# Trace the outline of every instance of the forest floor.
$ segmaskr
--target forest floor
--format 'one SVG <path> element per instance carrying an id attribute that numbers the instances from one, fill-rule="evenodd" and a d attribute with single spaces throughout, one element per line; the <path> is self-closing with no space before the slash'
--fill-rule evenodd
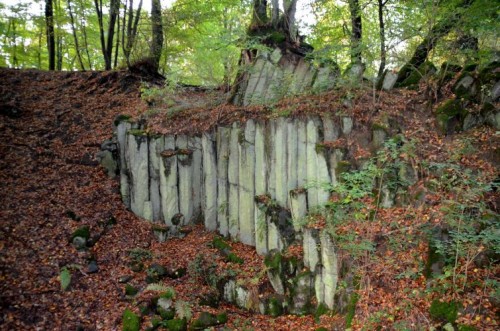
<path id="1" fill-rule="evenodd" d="M 131 272 L 129 254 L 132 249 L 146 249 L 152 252 L 154 262 L 172 268 L 188 268 L 188 274 L 178 279 L 165 279 L 165 285 L 174 288 L 178 297 L 192 303 L 205 287 L 189 274 L 189 265 L 199 253 L 216 261 L 218 270 L 240 268 L 239 272 L 251 277 L 263 269 L 263 261 L 252 248 L 238 243 L 231 243 L 234 252 L 245 259 L 244 267 L 226 265 L 216 250 L 207 245 L 216 236 L 199 226 L 192 226 L 185 238 L 158 243 L 152 233 L 151 225 L 127 210 L 120 199 L 119 182 L 106 176 L 96 159 L 102 142 L 112 137 L 114 117 L 124 113 L 137 117 L 148 116 L 151 130 L 162 132 L 200 132 L 216 124 L 251 118 L 289 115 L 301 116 L 309 112 L 325 112 L 343 108 L 338 95 L 330 94 L 286 101 L 272 108 L 242 108 L 213 104 L 207 109 L 183 110 L 178 109 L 165 116 L 148 108 L 141 96 L 140 79 L 125 72 L 52 72 L 0 69 L 0 330 L 119 330 L 124 309 L 137 306 L 137 301 L 148 301 L 148 293 L 143 293 L 132 302 L 125 294 L 125 285 L 120 282 L 121 277 L 130 276 L 129 283 L 145 288 L 146 272 Z M 426 257 L 426 247 L 422 241 L 396 251 L 386 243 L 374 253 L 372 262 L 363 264 L 367 274 L 359 291 L 360 296 L 353 324 L 354 329 L 395 328 L 396 322 L 404 321 L 409 329 L 439 325 L 429 317 L 430 300 L 438 298 L 458 300 L 464 308 L 459 318 L 461 324 L 472 325 L 481 330 L 494 330 L 499 324 L 498 307 L 485 280 L 499 283 L 499 265 L 485 267 L 470 265 L 465 292 L 445 290 L 439 294 L 426 291 L 428 284 L 420 272 Z M 482 171 L 487 181 L 498 177 L 498 135 L 493 129 L 483 126 L 463 134 L 446 137 L 439 135 L 423 99 L 417 92 L 397 91 L 378 95 L 375 109 L 371 94 L 362 96 L 346 111 L 362 122 L 381 115 L 380 109 L 386 109 L 406 123 L 404 135 L 417 141 L 419 159 L 440 162 L 453 157 L 457 164 Z M 419 233 L 419 223 L 439 223 L 440 209 L 445 197 L 429 193 L 426 197 L 426 208 L 394 208 L 379 211 L 378 221 L 361 227 L 356 231 L 378 235 L 399 234 L 408 241 Z M 344 317 L 340 315 L 323 316 L 316 322 L 313 316 L 286 315 L 275 318 L 251 313 L 223 303 L 212 312 L 226 311 L 229 315 L 228 328 L 242 330 L 315 330 L 319 327 L 338 330 L 344 329 Z M 71 233 L 83 225 L 89 225 L 94 243 L 87 251 L 77 251 L 70 241 Z M 69 290 L 63 291 L 59 280 L 61 268 L 71 266 L 72 278 Z M 465 142 L 473 143 L 474 152 L 455 155 Z M 498 193 L 486 197 L 487 202 L 498 212 Z M 194 315 L 208 308 L 193 304 L 192 309 Z M 98 271 L 88 264 L 97 261 Z M 188 92 L 202 96 L 202 92 Z M 109 226 L 110 219 L 117 223 Z M 390 229 L 389 223 L 398 225 Z"/>

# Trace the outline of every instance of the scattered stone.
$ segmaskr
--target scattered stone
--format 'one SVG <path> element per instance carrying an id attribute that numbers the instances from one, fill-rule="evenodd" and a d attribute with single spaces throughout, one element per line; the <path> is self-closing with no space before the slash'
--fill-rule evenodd
<path id="1" fill-rule="evenodd" d="M 71 243 L 75 237 L 80 237 L 85 239 L 86 242 L 90 237 L 90 227 L 88 226 L 82 226 L 74 231 L 71 236 L 70 239 Z"/>
<path id="2" fill-rule="evenodd" d="M 218 308 L 220 303 L 220 297 L 218 293 L 214 291 L 212 291 L 207 293 L 203 293 L 199 295 L 198 300 L 199 305 L 209 306 L 210 307 L 214 308 Z"/>
<path id="3" fill-rule="evenodd" d="M 91 274 L 96 273 L 99 271 L 99 268 L 96 261 L 95 260 L 91 260 L 87 267 L 87 273 Z"/>
<path id="4" fill-rule="evenodd" d="M 126 283 L 133 279 L 133 276 L 129 275 L 123 275 L 125 276 L 121 276 L 118 278 L 118 282 L 121 283 Z"/>
<path id="5" fill-rule="evenodd" d="M 166 268 L 166 276 L 172 279 L 177 279 L 183 277 L 187 272 L 186 268 L 181 267 L 179 268 Z"/>
<path id="6" fill-rule="evenodd" d="M 214 326 L 225 323 L 227 320 L 227 315 L 225 314 L 220 314 L 216 316 L 216 315 L 206 312 L 201 312 L 200 316 L 191 323 L 190 330 L 203 330 L 208 328 L 212 326 Z"/>
<path id="7" fill-rule="evenodd" d="M 167 272 L 166 268 L 159 264 L 155 263 L 154 263 L 148 268 L 147 273 L 146 281 L 148 284 L 157 282 L 166 276 L 167 276 Z"/>
<path id="8" fill-rule="evenodd" d="M 397 74 L 391 71 L 387 71 L 384 77 L 382 85 L 382 89 L 387 91 L 393 89 L 396 83 L 398 76 Z"/>
<path id="9" fill-rule="evenodd" d="M 78 250 L 82 250 L 86 249 L 87 244 L 87 240 L 84 238 L 79 236 L 75 236 L 72 241 L 72 245 Z"/>

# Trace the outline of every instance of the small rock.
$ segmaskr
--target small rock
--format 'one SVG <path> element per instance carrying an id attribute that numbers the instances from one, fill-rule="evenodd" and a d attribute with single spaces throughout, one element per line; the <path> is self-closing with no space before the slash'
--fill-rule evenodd
<path id="1" fill-rule="evenodd" d="M 172 279 L 177 279 L 183 277 L 186 273 L 186 268 L 179 268 L 175 269 L 173 268 L 168 268 L 166 271 L 166 276 Z"/>
<path id="2" fill-rule="evenodd" d="M 72 245 L 78 250 L 82 250 L 86 248 L 87 240 L 84 238 L 79 236 L 75 236 L 72 241 Z"/>
<path id="3" fill-rule="evenodd" d="M 119 283 L 126 283 L 133 279 L 133 276 L 129 275 L 123 275 L 125 276 L 120 276 L 118 280 Z"/>
<path id="4" fill-rule="evenodd" d="M 93 273 L 97 273 L 99 270 L 99 268 L 96 261 L 95 260 L 91 260 L 87 267 L 87 273 L 91 274 Z"/>
<path id="5" fill-rule="evenodd" d="M 172 299 L 160 297 L 158 300 L 157 304 L 157 308 L 158 307 L 162 309 L 167 310 L 171 308 L 172 308 Z"/>

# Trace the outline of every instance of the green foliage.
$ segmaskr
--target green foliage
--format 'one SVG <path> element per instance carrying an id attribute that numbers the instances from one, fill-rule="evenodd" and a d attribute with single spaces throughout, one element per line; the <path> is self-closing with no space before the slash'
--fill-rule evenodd
<path id="1" fill-rule="evenodd" d="M 478 255 L 488 250 L 494 254 L 500 254 L 500 225 L 498 221 L 498 214 L 488 208 L 484 198 L 485 194 L 493 189 L 496 184 L 485 183 L 481 179 L 480 175 L 469 169 L 465 169 L 456 164 L 442 163 L 443 164 L 433 163 L 429 166 L 431 171 L 436 174 L 436 178 L 429 181 L 429 187 L 433 190 L 451 198 L 443 201 L 442 206 L 443 218 L 441 226 L 446 230 L 449 238 L 445 240 L 433 239 L 430 244 L 440 256 L 444 257 L 446 265 L 443 274 L 439 278 L 439 287 L 435 290 L 445 290 L 450 289 L 456 292 L 462 292 L 467 288 L 468 267 Z M 466 268 L 462 268 L 460 260 L 465 262 Z"/>
<path id="2" fill-rule="evenodd" d="M 449 302 L 442 302 L 438 300 L 433 300 L 429 312 L 431 317 L 436 320 L 442 321 L 446 321 L 451 323 L 455 322 L 458 316 L 459 304 L 453 301 L 448 303 Z"/>
<path id="3" fill-rule="evenodd" d="M 143 262 L 147 260 L 151 260 L 153 256 L 151 252 L 151 251 L 145 249 L 139 248 L 136 248 L 129 250 L 128 254 L 132 262 Z"/>
<path id="4" fill-rule="evenodd" d="M 231 246 L 221 237 L 217 236 L 212 240 L 211 246 L 221 251 L 227 250 L 231 250 Z"/>
<path id="5" fill-rule="evenodd" d="M 64 291 L 66 291 L 69 287 L 71 283 L 71 274 L 68 268 L 67 267 L 63 267 L 60 272 L 60 277 L 59 275 L 61 285 L 61 289 Z"/>
<path id="6" fill-rule="evenodd" d="M 74 231 L 71 236 L 70 239 L 71 242 L 75 237 L 81 237 L 87 240 L 90 238 L 90 227 L 88 226 L 82 226 Z"/>
<path id="7" fill-rule="evenodd" d="M 356 293 L 352 293 L 348 304 L 346 316 L 345 318 L 346 322 L 346 328 L 350 328 L 352 326 L 352 322 L 354 318 L 356 305 L 359 299 L 359 295 Z"/>
<path id="8" fill-rule="evenodd" d="M 187 330 L 187 320 L 183 318 L 179 319 L 174 319 L 166 321 L 164 321 L 163 325 L 167 330 L 172 331 L 183 331 Z"/>
<path id="9" fill-rule="evenodd" d="M 193 279 L 198 281 L 213 288 L 216 288 L 218 281 L 224 276 L 217 273 L 217 265 L 215 261 L 215 257 L 208 259 L 202 254 L 198 254 L 193 261 L 190 262 L 188 266 L 188 273 Z"/>
<path id="10" fill-rule="evenodd" d="M 314 314 L 314 316 L 316 323 L 319 323 L 320 319 L 321 316 L 327 314 L 329 311 L 328 306 L 325 306 L 327 305 L 323 303 L 319 303 Z"/>
<path id="11" fill-rule="evenodd" d="M 181 300 L 176 300 L 175 305 L 176 314 L 179 319 L 186 320 L 190 320 L 192 316 L 192 311 L 189 303 L 185 301 Z"/>
<path id="12" fill-rule="evenodd" d="M 129 309 L 126 309 L 123 314 L 122 321 L 122 330 L 125 331 L 139 331 L 140 329 L 140 317 L 134 313 Z"/>
<path id="13" fill-rule="evenodd" d="M 235 253 L 232 252 L 227 255 L 227 261 L 233 263 L 242 264 L 244 263 L 244 259 L 241 259 L 243 258 L 237 256 Z"/>
<path id="14" fill-rule="evenodd" d="M 133 286 L 129 284 L 128 283 L 125 287 L 125 294 L 128 296 L 133 296 L 137 294 L 138 293 L 138 289 Z"/>
<path id="15" fill-rule="evenodd" d="M 169 299 L 174 299 L 176 295 L 175 290 L 173 288 L 169 287 L 167 287 L 166 290 L 162 291 L 163 293 L 160 294 L 160 298 Z"/>

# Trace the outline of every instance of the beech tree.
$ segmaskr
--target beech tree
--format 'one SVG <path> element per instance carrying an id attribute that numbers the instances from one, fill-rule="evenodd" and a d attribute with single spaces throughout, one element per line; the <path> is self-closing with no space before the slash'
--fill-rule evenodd
<path id="1" fill-rule="evenodd" d="M 160 0 L 152 0 L 151 7 L 152 36 L 151 55 L 156 70 L 158 70 L 164 41 L 163 34 L 163 28 L 161 8 L 161 4 Z"/>
<path id="2" fill-rule="evenodd" d="M 45 0 L 45 11 L 46 27 L 47 45 L 49 61 L 49 70 L 55 70 L 55 44 L 54 25 L 53 8 L 52 4 L 52 0 Z"/>
<path id="3" fill-rule="evenodd" d="M 119 11 L 120 0 L 110 0 L 109 11 L 109 23 L 108 27 L 106 31 L 104 29 L 103 0 L 94 0 L 95 9 L 98 17 L 100 36 L 100 40 L 102 52 L 105 62 L 105 69 L 109 71 L 112 67 L 112 52 L 114 47 L 113 42 L 115 31 L 115 27 L 117 19 L 118 19 Z"/>

